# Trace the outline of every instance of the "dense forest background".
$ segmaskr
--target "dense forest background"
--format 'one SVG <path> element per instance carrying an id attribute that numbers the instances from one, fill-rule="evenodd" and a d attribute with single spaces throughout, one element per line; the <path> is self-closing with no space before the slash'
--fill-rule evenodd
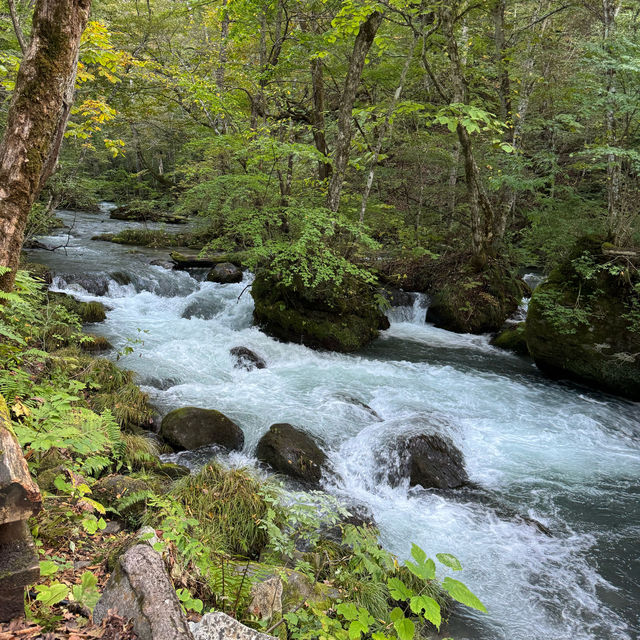
<path id="1" fill-rule="evenodd" d="M 211 2 L 101 0 L 93 4 L 92 21 L 83 38 L 76 100 L 59 171 L 48 187 L 37 212 L 56 207 L 91 209 L 106 198 L 145 214 L 168 210 L 201 216 L 217 248 L 260 247 L 261 256 L 277 254 L 285 237 L 289 254 L 321 252 L 329 236 L 354 236 L 369 256 L 376 251 L 415 257 L 426 253 L 469 252 L 477 257 L 500 256 L 513 265 L 549 268 L 580 233 L 600 231 L 621 245 L 637 240 L 640 65 L 638 61 L 640 10 L 635 2 L 587 0 L 569 2 L 496 0 L 437 2 L 375 2 L 226 0 Z M 0 118 L 5 118 L 21 51 L 6 3 L 0 24 Z M 28 38 L 31 3 L 17 1 L 13 9 L 24 38 Z M 347 240 L 339 258 L 358 253 Z M 335 264 L 326 255 L 321 268 Z"/>

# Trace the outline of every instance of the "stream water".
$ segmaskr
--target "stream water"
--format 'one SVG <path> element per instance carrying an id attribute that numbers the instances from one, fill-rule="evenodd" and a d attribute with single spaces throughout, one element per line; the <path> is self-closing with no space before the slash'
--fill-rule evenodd
<path id="1" fill-rule="evenodd" d="M 273 340 L 251 325 L 253 302 L 247 288 L 249 275 L 240 284 L 222 285 L 203 282 L 203 275 L 169 270 L 148 264 L 167 253 L 89 240 L 93 235 L 141 225 L 108 219 L 108 214 L 60 213 L 70 230 L 41 240 L 56 246 L 68 235 L 67 248 L 56 252 L 32 251 L 32 259 L 50 265 L 56 275 L 53 287 L 85 300 L 99 300 L 110 308 L 106 322 L 90 329 L 107 337 L 118 350 L 131 343 L 135 349 L 119 363 L 135 371 L 161 413 L 186 404 L 219 409 L 243 427 L 246 439 L 244 452 L 231 456 L 231 464 L 256 464 L 251 455 L 261 435 L 276 421 L 300 425 L 323 443 L 336 474 L 326 489 L 333 494 L 369 507 L 379 525 L 384 546 L 405 557 L 413 540 L 429 553 L 451 552 L 464 564 L 461 578 L 486 603 L 489 615 L 463 613 L 446 632 L 458 640 L 632 640 L 640 636 L 640 427 L 638 405 L 566 383 L 544 379 L 530 361 L 490 347 L 487 337 L 453 334 L 424 323 L 427 299 L 415 295 L 413 306 L 391 310 L 391 328 L 369 347 L 356 355 L 327 353 Z M 405 486 L 390 487 L 383 470 L 393 441 L 402 433 L 429 430 L 447 434 L 464 453 L 469 476 L 482 490 L 443 494 Z M 266 370 L 236 370 L 229 348 L 246 345 L 267 360 Z M 518 516 L 536 518 L 552 531 L 549 538 Z M 193 463 L 199 458 L 182 453 L 181 460 Z"/>

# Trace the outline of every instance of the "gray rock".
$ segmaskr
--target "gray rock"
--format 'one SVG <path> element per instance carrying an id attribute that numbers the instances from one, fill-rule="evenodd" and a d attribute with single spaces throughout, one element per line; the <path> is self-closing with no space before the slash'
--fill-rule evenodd
<path id="1" fill-rule="evenodd" d="M 229 353 L 237 359 L 235 366 L 237 368 L 243 368 L 250 371 L 252 368 L 262 369 L 266 368 L 266 363 L 264 359 L 251 350 L 245 347 L 233 347 Z"/>
<path id="2" fill-rule="evenodd" d="M 251 590 L 251 600 L 248 609 L 251 614 L 263 619 L 272 619 L 274 615 L 282 613 L 282 606 L 283 584 L 281 579 L 277 574 L 262 581 L 258 581 L 253 584 Z"/>
<path id="3" fill-rule="evenodd" d="M 270 466 L 276 471 L 292 477 L 301 482 L 313 485 L 318 484 L 321 480 L 323 468 L 326 462 L 326 455 L 318 446 L 312 437 L 289 424 L 284 423 L 271 425 L 270 429 L 259 441 L 256 453 L 257 458 Z"/>
<path id="4" fill-rule="evenodd" d="M 194 640 L 274 640 L 273 636 L 258 632 L 242 624 L 233 618 L 221 612 L 213 612 L 205 615 L 199 623 L 193 626 L 193 636 Z"/>
<path id="5" fill-rule="evenodd" d="M 109 610 L 132 623 L 139 640 L 189 640 L 193 638 L 161 556 L 146 544 L 139 544 L 128 550 L 119 560 L 93 613 L 93 622 L 98 625 L 107 618 Z"/>
<path id="6" fill-rule="evenodd" d="M 420 485 L 424 488 L 449 489 L 458 488 L 468 484 L 469 480 L 464 465 L 463 453 L 447 438 L 436 434 L 421 434 L 407 439 L 403 444 L 403 454 L 406 458 L 411 486 Z"/>
<path id="7" fill-rule="evenodd" d="M 194 407 L 185 407 L 172 411 L 166 415 L 162 421 L 159 434 L 173 447 L 177 450 L 192 450 L 209 445 L 219 445 L 230 450 L 240 450 L 244 443 L 244 435 L 240 427 L 219 411 Z"/>
<path id="8" fill-rule="evenodd" d="M 235 265 L 229 262 L 225 262 L 216 265 L 209 273 L 207 276 L 207 281 L 225 284 L 228 283 L 236 283 L 241 281 L 243 276 L 242 270 Z"/>

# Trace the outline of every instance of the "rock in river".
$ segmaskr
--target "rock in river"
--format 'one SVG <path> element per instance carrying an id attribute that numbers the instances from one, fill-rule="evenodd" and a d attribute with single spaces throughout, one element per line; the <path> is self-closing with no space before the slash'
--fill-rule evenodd
<path id="1" fill-rule="evenodd" d="M 191 450 L 210 445 L 219 445 L 231 450 L 240 450 L 244 443 L 244 435 L 240 427 L 222 413 L 216 410 L 193 407 L 185 407 L 171 411 L 165 416 L 161 423 L 160 434 L 171 446 L 178 450 Z"/>
<path id="2" fill-rule="evenodd" d="M 272 425 L 269 430 L 259 441 L 256 453 L 258 459 L 271 466 L 274 470 L 306 484 L 318 484 L 321 480 L 323 468 L 327 459 L 325 454 L 318 446 L 312 437 L 289 424 L 284 423 Z"/>
<path id="3" fill-rule="evenodd" d="M 229 262 L 225 262 L 215 266 L 207 275 L 207 281 L 224 284 L 231 283 L 236 283 L 241 281 L 243 276 L 241 269 L 235 265 Z"/>
<path id="4" fill-rule="evenodd" d="M 424 488 L 447 489 L 458 488 L 468 484 L 469 480 L 464 465 L 463 453 L 447 438 L 436 434 L 422 434 L 410 437 L 403 442 L 402 455 L 408 467 L 410 483 L 411 486 L 419 485 Z"/>
<path id="5" fill-rule="evenodd" d="M 251 350 L 245 347 L 234 347 L 230 350 L 230 354 L 235 357 L 237 361 L 235 365 L 236 368 L 243 368 L 250 371 L 252 368 L 262 369 L 266 368 L 266 363 L 264 359 Z"/>

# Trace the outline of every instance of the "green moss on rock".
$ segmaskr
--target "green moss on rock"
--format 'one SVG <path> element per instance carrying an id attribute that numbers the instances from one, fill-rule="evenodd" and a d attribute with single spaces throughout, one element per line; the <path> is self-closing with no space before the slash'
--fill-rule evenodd
<path id="1" fill-rule="evenodd" d="M 285 341 L 300 343 L 313 348 L 321 348 L 342 352 L 353 352 L 367 345 L 379 335 L 379 330 L 388 328 L 389 322 L 379 306 L 374 287 L 356 282 L 346 282 L 332 290 L 315 291 L 307 290 L 302 287 L 285 287 L 262 272 L 256 277 L 251 292 L 255 302 L 254 320 L 266 333 Z"/>
<path id="2" fill-rule="evenodd" d="M 509 351 L 511 351 L 519 355 L 528 355 L 529 353 L 526 341 L 525 330 L 525 323 L 519 323 L 519 324 L 501 331 L 490 343 L 494 346 Z"/>
<path id="3" fill-rule="evenodd" d="M 624 260 L 617 260 L 603 254 L 602 239 L 589 237 L 580 240 L 571 253 L 550 275 L 547 281 L 537 288 L 530 301 L 525 333 L 529 350 L 539 368 L 550 375 L 569 377 L 635 400 L 640 400 L 640 277 L 636 268 Z"/>

